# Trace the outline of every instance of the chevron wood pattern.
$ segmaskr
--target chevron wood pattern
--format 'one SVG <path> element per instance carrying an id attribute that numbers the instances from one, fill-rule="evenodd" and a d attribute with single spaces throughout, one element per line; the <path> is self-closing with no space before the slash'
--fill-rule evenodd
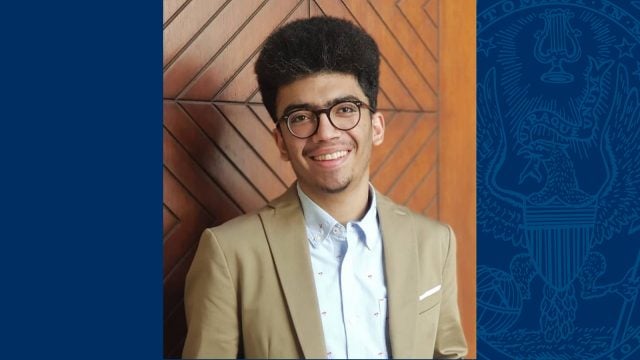
<path id="1" fill-rule="evenodd" d="M 378 42 L 382 54 L 379 108 L 383 111 L 387 126 L 384 144 L 374 150 L 371 167 L 372 181 L 378 190 L 418 212 L 438 219 L 439 169 L 439 45 L 439 0 L 276 0 L 164 0 L 163 32 L 164 160 L 163 229 L 164 267 L 164 356 L 171 359 L 180 356 L 186 330 L 183 305 L 184 280 L 202 230 L 261 207 L 284 191 L 296 179 L 289 165 L 281 160 L 270 133 L 274 125 L 261 102 L 253 69 L 256 58 L 264 40 L 272 30 L 292 20 L 323 14 L 345 18 L 366 29 Z"/>

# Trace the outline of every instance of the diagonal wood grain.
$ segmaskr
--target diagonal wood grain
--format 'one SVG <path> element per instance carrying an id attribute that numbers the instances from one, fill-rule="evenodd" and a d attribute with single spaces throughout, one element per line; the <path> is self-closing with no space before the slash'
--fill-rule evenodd
<path id="1" fill-rule="evenodd" d="M 222 6 L 225 2 L 222 0 L 191 0 L 186 5 L 164 29 L 163 66 L 166 66 L 196 35 L 206 24 Z"/>
<path id="2" fill-rule="evenodd" d="M 418 209 L 418 212 L 423 212 L 430 206 L 432 201 L 437 197 L 437 173 L 434 171 L 430 171 L 432 172 L 427 173 L 424 180 L 420 183 L 418 187 L 413 194 L 413 195 L 406 204 L 409 207 L 413 209 Z"/>
<path id="3" fill-rule="evenodd" d="M 389 190 L 388 195 L 393 199 L 402 204 L 407 204 L 411 197 L 415 195 L 416 190 L 430 173 L 436 171 L 438 149 L 437 148 L 437 138 L 434 131 L 423 143 L 415 155 L 413 159 L 397 178 L 395 182 Z"/>
<path id="4" fill-rule="evenodd" d="M 295 176 L 289 163 L 282 161 L 271 132 L 275 125 L 268 127 L 264 126 L 263 118 L 252 112 L 251 108 L 243 105 L 221 103 L 216 105 L 237 131 L 241 133 L 247 144 L 262 158 L 265 163 L 270 165 L 271 168 L 280 181 L 287 187 L 294 182 Z"/>
<path id="5" fill-rule="evenodd" d="M 173 17 L 180 8 L 185 5 L 185 3 L 190 0 L 163 0 L 163 24 L 167 25 L 166 24 L 169 19 Z"/>
<path id="6" fill-rule="evenodd" d="M 269 1 L 255 12 L 252 18 L 234 37 L 226 46 L 224 51 L 235 56 L 219 56 L 204 67 L 201 74 L 189 85 L 180 98 L 189 99 L 208 100 L 213 99 L 226 83 L 233 79 L 240 68 L 245 67 L 252 56 L 256 55 L 262 43 L 273 29 L 287 18 L 291 20 L 305 17 L 307 9 L 297 0 L 280 0 L 278 1 Z M 293 16 L 288 16 L 293 10 Z M 245 86 L 250 84 L 241 84 Z"/>
<path id="7" fill-rule="evenodd" d="M 259 156 L 251 147 L 237 130 L 233 128 L 222 112 L 210 104 L 204 103 L 183 103 L 184 108 L 207 135 L 225 155 L 252 184 L 265 199 L 273 199 L 286 190 L 286 185 L 277 176 L 273 171 Z"/>
<path id="8" fill-rule="evenodd" d="M 435 4 L 436 8 L 435 13 L 437 17 L 437 1 L 429 2 L 425 3 L 424 0 L 401 0 L 397 2 L 397 6 L 410 24 L 414 28 L 416 33 L 419 37 L 421 42 L 427 47 L 429 51 L 435 59 L 438 59 L 438 36 L 437 21 L 433 19 L 431 14 L 432 10 L 429 12 L 420 10 L 425 9 L 427 5 L 431 10 Z"/>
<path id="9" fill-rule="evenodd" d="M 167 206 L 163 204 L 163 242 L 165 241 L 168 235 L 172 233 L 172 232 L 179 223 L 179 219 Z"/>
<path id="10" fill-rule="evenodd" d="M 173 157 L 165 151 L 165 163 L 175 170 L 179 166 L 189 166 L 192 172 L 197 172 L 201 174 L 194 177 L 194 182 L 188 182 L 189 186 L 197 194 L 199 199 L 207 199 L 200 193 L 210 191 L 211 185 L 203 184 L 212 181 L 220 185 L 221 189 L 231 196 L 233 201 L 244 213 L 260 207 L 266 204 L 266 200 L 223 153 L 207 136 L 198 126 L 195 122 L 174 103 L 165 103 L 165 126 L 185 150 L 182 155 Z M 223 202 L 207 201 L 217 214 L 221 214 L 223 218 L 227 218 L 226 213 L 231 207 Z"/>
<path id="11" fill-rule="evenodd" d="M 402 54 L 397 53 L 402 50 L 397 45 L 391 45 L 383 46 L 383 41 L 395 41 L 386 30 L 365 26 L 370 34 L 376 41 L 379 45 L 381 54 L 380 75 L 380 88 L 391 104 L 393 109 L 410 110 L 422 110 L 424 107 L 419 106 L 419 99 L 417 99 L 402 77 L 408 70 L 397 69 L 398 61 L 400 66 L 405 66 L 410 65 L 410 61 Z M 360 25 L 359 20 L 345 3 L 331 0 L 318 0 L 317 3 L 325 14 L 345 19 Z M 372 11 L 366 12 L 368 8 L 362 9 L 362 6 L 368 6 L 362 1 L 358 8 L 362 12 L 361 17 L 369 22 L 374 22 L 373 26 L 384 27 L 384 25 L 376 13 Z M 378 21 L 370 20 L 370 18 L 378 18 Z M 416 72 L 411 76 L 420 76 Z"/>
<path id="12" fill-rule="evenodd" d="M 164 97 L 176 99 L 178 95 L 208 63 L 216 58 L 226 44 L 261 4 L 259 0 L 230 1 L 222 10 L 190 44 L 188 48 L 165 70 L 163 79 Z"/>
<path id="13" fill-rule="evenodd" d="M 433 111 L 437 109 L 437 97 L 434 90 L 429 85 L 421 75 L 415 64 L 412 62 L 411 57 L 402 47 L 392 31 L 388 28 L 369 2 L 353 0 L 343 1 L 347 6 L 349 11 L 360 25 L 364 28 L 368 29 L 379 44 L 381 53 L 418 103 L 421 109 L 425 111 Z"/>
<path id="14" fill-rule="evenodd" d="M 193 238 L 199 236 L 203 229 L 207 226 L 215 223 L 212 218 L 165 167 L 163 174 L 165 205 L 180 218 L 180 223 L 174 232 L 173 232 L 164 243 L 164 266 L 163 271 L 165 278 L 172 272 L 175 266 L 186 254 L 193 246 Z"/>
<path id="15" fill-rule="evenodd" d="M 433 54 L 438 43 L 427 45 L 420 37 L 418 31 L 399 8 L 396 6 L 383 6 L 389 1 L 381 0 L 372 0 L 371 4 L 374 10 L 390 31 L 407 58 L 416 68 L 422 79 L 431 90 L 435 98 L 437 85 L 437 61 Z M 425 15 L 420 23 L 428 22 Z"/>
<path id="16" fill-rule="evenodd" d="M 425 140 L 429 138 L 437 125 L 435 117 L 427 114 L 421 116 L 414 113 L 405 115 L 406 114 L 399 113 L 394 120 L 394 124 L 400 121 L 406 121 L 404 118 L 420 116 L 417 120 L 414 120 L 410 128 L 405 134 L 401 141 L 396 143 L 384 142 L 380 149 L 389 154 L 372 174 L 372 181 L 380 192 L 387 193 L 400 175 L 414 159 L 416 155 L 416 150 L 420 149 Z"/>
<path id="17" fill-rule="evenodd" d="M 434 24 L 437 27 L 439 23 L 439 1 L 437 0 L 427 0 L 422 7 L 429 17 L 429 18 Z"/>

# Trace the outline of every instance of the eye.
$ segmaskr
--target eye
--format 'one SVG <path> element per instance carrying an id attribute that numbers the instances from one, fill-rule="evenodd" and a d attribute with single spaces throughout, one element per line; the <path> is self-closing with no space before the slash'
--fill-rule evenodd
<path id="1" fill-rule="evenodd" d="M 312 115 L 313 114 L 308 111 L 296 111 L 287 116 L 290 123 L 291 124 L 297 124 L 307 122 L 312 120 Z"/>
<path id="2" fill-rule="evenodd" d="M 341 103 L 336 106 L 336 112 L 339 114 L 350 114 L 358 111 L 358 110 L 355 104 L 349 103 Z"/>

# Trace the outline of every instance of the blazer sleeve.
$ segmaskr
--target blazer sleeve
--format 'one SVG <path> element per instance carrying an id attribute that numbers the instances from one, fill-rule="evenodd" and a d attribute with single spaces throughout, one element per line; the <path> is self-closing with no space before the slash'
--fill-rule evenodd
<path id="1" fill-rule="evenodd" d="M 441 309 L 436 337 L 434 352 L 434 357 L 449 359 L 461 358 L 467 354 L 467 346 L 461 324 L 457 299 L 456 253 L 456 239 L 455 235 L 450 227 L 448 227 L 449 232 L 448 250 L 443 271 L 443 297 L 441 301 Z"/>
<path id="2" fill-rule="evenodd" d="M 183 358 L 234 358 L 238 357 L 240 332 L 239 327 L 236 291 L 226 259 L 222 249 L 212 230 L 207 228 L 202 235 L 191 266 L 186 278 L 185 289 L 185 307 L 187 326 L 187 335 L 183 351 Z"/>

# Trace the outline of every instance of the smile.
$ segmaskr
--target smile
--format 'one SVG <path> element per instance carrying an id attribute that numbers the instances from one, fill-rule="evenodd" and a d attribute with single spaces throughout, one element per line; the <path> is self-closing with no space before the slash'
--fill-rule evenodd
<path id="1" fill-rule="evenodd" d="M 343 150 L 339 151 L 337 151 L 332 153 L 326 154 L 322 154 L 317 156 L 313 156 L 312 158 L 313 160 L 322 161 L 333 160 L 341 158 L 347 155 L 349 151 Z"/>

